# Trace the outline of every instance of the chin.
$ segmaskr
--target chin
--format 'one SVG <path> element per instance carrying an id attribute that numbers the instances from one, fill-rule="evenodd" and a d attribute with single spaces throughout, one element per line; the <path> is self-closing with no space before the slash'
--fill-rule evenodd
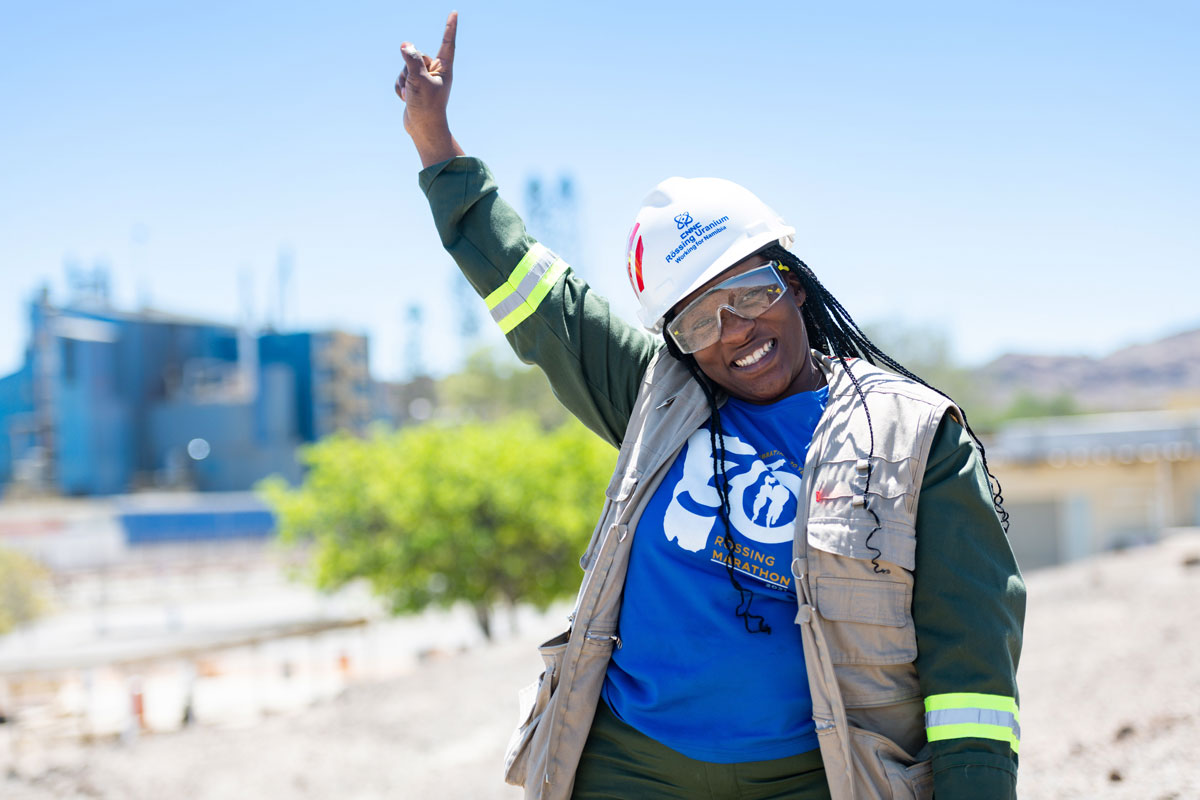
<path id="1" fill-rule="evenodd" d="M 758 380 L 749 382 L 742 380 L 732 380 L 722 385 L 723 389 L 731 395 L 745 401 L 757 404 L 768 404 L 784 398 L 793 392 L 787 391 L 791 383 L 783 380 Z M 736 379 L 737 376 L 730 376 Z"/>

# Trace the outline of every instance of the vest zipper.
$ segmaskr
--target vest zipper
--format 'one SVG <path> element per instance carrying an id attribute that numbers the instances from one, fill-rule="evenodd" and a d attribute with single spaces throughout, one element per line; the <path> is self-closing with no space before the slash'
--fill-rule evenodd
<path id="1" fill-rule="evenodd" d="M 585 634 L 585 639 L 598 642 L 612 640 L 616 649 L 621 649 L 622 645 L 622 642 L 619 636 L 615 634 L 605 634 L 589 632 Z"/>

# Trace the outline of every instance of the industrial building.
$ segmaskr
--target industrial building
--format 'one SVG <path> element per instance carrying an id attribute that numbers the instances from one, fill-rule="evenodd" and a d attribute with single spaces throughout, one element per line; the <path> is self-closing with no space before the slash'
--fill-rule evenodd
<path id="1" fill-rule="evenodd" d="M 1100 552 L 1157 541 L 1175 529 L 1200 527 L 1200 411 L 1193 409 L 1170 410 L 1081 415 L 1009 422 L 999 431 L 988 449 L 989 461 L 1002 482 L 1005 504 L 1011 515 L 1010 540 L 1023 570 L 1071 561 Z"/>
<path id="2" fill-rule="evenodd" d="M 339 429 L 362 434 L 371 418 L 371 388 L 366 337 L 342 332 L 253 332 L 236 326 L 148 310 L 126 312 L 112 308 L 104 291 L 59 308 L 44 291 L 29 305 L 31 333 L 22 368 L 0 380 L 0 485 L 8 496 L 56 494 L 69 496 L 108 495 L 153 488 L 184 488 L 205 491 L 243 491 L 263 477 L 276 473 L 294 482 L 301 475 L 295 448 Z"/>

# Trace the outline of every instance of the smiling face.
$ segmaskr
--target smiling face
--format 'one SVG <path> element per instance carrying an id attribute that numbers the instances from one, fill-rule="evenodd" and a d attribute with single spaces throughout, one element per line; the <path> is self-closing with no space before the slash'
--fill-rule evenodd
<path id="1" fill-rule="evenodd" d="M 792 294 L 775 303 L 755 319 L 748 320 L 721 309 L 721 337 L 715 344 L 693 353 L 697 363 L 708 378 L 734 397 L 758 404 L 770 403 L 802 391 L 809 391 L 824 385 L 825 378 L 812 359 L 806 330 L 800 310 L 806 298 L 804 290 L 790 273 L 784 273 Z M 768 260 L 761 255 L 753 255 L 740 261 L 676 304 L 674 311 L 678 311 L 720 283 L 762 265 Z"/>

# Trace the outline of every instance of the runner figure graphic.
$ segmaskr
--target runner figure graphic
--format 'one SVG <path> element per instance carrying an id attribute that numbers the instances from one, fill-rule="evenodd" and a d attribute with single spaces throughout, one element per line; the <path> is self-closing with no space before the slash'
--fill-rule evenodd
<path id="1" fill-rule="evenodd" d="M 768 474 L 758 492 L 754 502 L 751 518 L 757 522 L 760 512 L 765 504 L 767 508 L 767 518 L 765 523 L 769 528 L 775 525 L 783 511 L 787 501 L 794 496 L 772 475 Z"/>

